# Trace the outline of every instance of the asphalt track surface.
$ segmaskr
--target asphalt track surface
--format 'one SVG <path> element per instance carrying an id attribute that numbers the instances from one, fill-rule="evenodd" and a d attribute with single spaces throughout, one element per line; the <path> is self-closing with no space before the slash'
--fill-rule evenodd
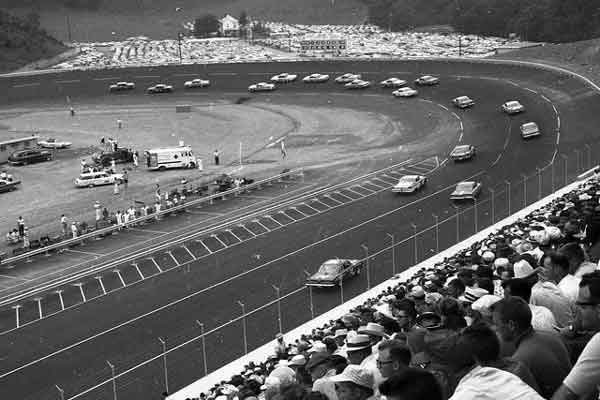
<path id="1" fill-rule="evenodd" d="M 24 327 L 14 328 L 14 309 L 9 307 L 0 312 L 0 355 L 0 385 L 2 392 L 18 399 L 60 399 L 57 384 L 65 393 L 65 398 L 112 399 L 111 382 L 87 391 L 112 376 L 107 361 L 120 373 L 161 352 L 161 337 L 169 349 L 199 334 L 198 320 L 208 331 L 240 315 L 239 299 L 249 311 L 275 299 L 275 284 L 283 295 L 298 291 L 281 301 L 283 331 L 288 330 L 310 318 L 308 289 L 302 289 L 306 270 L 313 272 L 324 259 L 335 257 L 362 258 L 390 245 L 390 232 L 398 243 L 419 231 L 418 241 L 408 240 L 397 246 L 395 256 L 398 271 L 412 264 L 416 258 L 423 259 L 435 249 L 435 230 L 431 228 L 436 213 L 440 220 L 450 219 L 439 227 L 439 249 L 445 248 L 456 241 L 491 223 L 492 213 L 489 188 L 494 188 L 494 219 L 508 215 L 507 179 L 512 185 L 510 200 L 513 211 L 543 194 L 550 193 L 552 185 L 549 173 L 529 182 L 524 192 L 522 174 L 530 175 L 559 156 L 587 146 L 594 162 L 597 144 L 595 129 L 600 118 L 599 95 L 575 78 L 536 69 L 482 64 L 407 61 L 382 63 L 366 62 L 186 66 L 79 72 L 0 79 L 5 107 L 57 104 L 67 96 L 74 102 L 119 103 L 140 102 L 141 88 L 157 82 L 176 83 L 194 76 L 208 76 L 214 85 L 205 90 L 161 96 L 159 101 L 171 102 L 197 98 L 234 99 L 245 95 L 246 86 L 280 72 L 323 73 L 361 72 L 366 79 L 379 81 L 393 75 L 411 80 L 424 73 L 440 75 L 440 86 L 420 89 L 419 99 L 393 99 L 387 90 L 376 88 L 350 93 L 333 84 L 309 85 L 298 83 L 282 86 L 272 94 L 254 94 L 262 101 L 340 105 L 394 116 L 396 107 L 410 107 L 410 102 L 429 100 L 433 107 L 445 106 L 449 115 L 456 111 L 456 123 L 449 125 L 455 143 L 475 144 L 479 152 L 473 161 L 461 163 L 444 162 L 450 148 L 440 148 L 433 154 L 416 154 L 409 160 L 368 160 L 364 173 L 407 161 L 404 165 L 345 186 L 336 193 L 294 200 L 264 215 L 234 224 L 230 233 L 219 227 L 216 238 L 204 233 L 171 248 L 171 256 L 163 250 L 152 255 L 154 261 L 145 258 L 113 267 L 101 275 L 107 294 L 103 295 L 97 274 L 84 281 L 86 301 L 82 303 L 79 286 L 65 285 L 66 309 L 36 322 L 37 300 L 22 299 Z M 164 388 L 161 358 L 117 379 L 118 398 L 137 399 L 159 398 Z M 289 191 L 296 196 L 319 187 L 308 175 L 305 180 L 272 187 L 198 211 L 225 218 L 251 200 L 279 204 Z M 203 375 L 203 355 L 200 340 L 168 354 L 169 386 L 172 391 Z M 207 363 L 210 371 L 242 355 L 242 325 L 240 320 L 206 337 Z M 278 330 L 277 309 L 275 304 L 246 318 L 250 350 L 270 339 Z M 476 209 L 469 203 L 461 205 L 457 233 L 454 208 L 447 198 L 455 183 L 471 176 L 485 184 Z M 429 174 L 428 186 L 416 195 L 399 197 L 388 190 L 399 174 L 419 171 Z M 209 214 L 198 220 L 199 215 L 184 214 L 146 228 L 165 232 L 194 221 L 199 224 L 190 233 L 210 226 Z M 371 287 L 392 275 L 391 252 L 387 251 L 369 262 Z M 341 289 L 312 291 L 315 313 L 323 312 L 340 303 Z M 121 96 L 106 96 L 107 83 L 118 80 L 135 80 L 139 91 Z M 524 142 L 517 131 L 520 123 L 536 120 L 544 134 L 537 139 Z M 499 111 L 500 103 L 517 98 L 528 108 L 525 114 L 508 117 Z M 367 289 L 367 273 L 343 284 L 346 299 Z M 449 100 L 463 93 L 476 100 L 475 108 L 462 111 L 451 109 Z M 70 254 L 47 259 L 47 263 L 95 262 L 84 254 Z M 57 307 L 58 297 L 49 290 L 40 294 L 46 308 Z M 111 243 L 90 244 L 84 251 L 93 255 Z M 45 264 L 36 260 L 30 265 L 2 273 L 13 273 Z M 111 240 L 126 243 L 132 232 Z M 555 172 L 554 185 L 562 184 L 561 173 Z M 570 178 L 578 171 L 571 162 Z"/>

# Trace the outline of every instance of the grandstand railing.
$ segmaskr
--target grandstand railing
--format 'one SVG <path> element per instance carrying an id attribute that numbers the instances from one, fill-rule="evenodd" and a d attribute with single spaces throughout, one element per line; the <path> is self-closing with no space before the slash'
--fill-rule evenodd
<path id="1" fill-rule="evenodd" d="M 57 388 L 67 400 L 82 399 L 112 399 L 117 392 L 120 398 L 131 398 L 142 392 L 163 393 L 184 386 L 269 341 L 279 332 L 285 332 L 306 322 L 406 269 L 459 242 L 553 193 L 559 188 L 600 171 L 600 167 L 592 168 L 600 162 L 600 142 L 567 153 L 555 154 L 532 174 L 523 176 L 519 181 L 508 181 L 492 184 L 483 182 L 488 188 L 484 199 L 463 207 L 456 207 L 455 212 L 447 215 L 432 215 L 428 222 L 412 224 L 413 234 L 398 238 L 396 232 L 387 232 L 363 244 L 365 268 L 362 273 L 354 278 L 342 281 L 339 287 L 330 290 L 337 291 L 337 296 L 324 295 L 314 288 L 302 286 L 282 294 L 278 288 L 273 286 L 273 300 L 247 311 L 242 293 L 231 301 L 238 306 L 241 313 L 214 327 L 207 326 L 201 321 L 191 317 L 187 328 L 174 332 L 170 337 L 156 338 L 156 345 L 143 354 L 132 354 L 127 365 L 114 365 L 108 360 L 105 368 L 77 385 L 77 389 L 65 390 L 60 382 L 48 390 L 49 398 L 56 398 Z M 293 313 L 281 312 L 293 309 Z"/>
<path id="2" fill-rule="evenodd" d="M 235 196 L 246 191 L 254 189 L 260 189 L 263 185 L 267 185 L 293 176 L 303 175 L 304 169 L 295 169 L 249 184 L 240 186 L 223 192 L 220 192 L 194 200 L 156 212 L 150 214 L 146 216 L 140 217 L 126 223 L 112 225 L 106 228 L 98 229 L 86 234 L 81 235 L 75 238 L 67 239 L 36 249 L 28 251 L 19 255 L 7 258 L 0 261 L 0 265 L 10 265 L 19 261 L 28 260 L 37 255 L 44 254 L 49 254 L 49 252 L 81 244 L 87 240 L 109 235 L 124 228 L 155 220 L 170 214 L 185 210 L 190 207 L 196 207 L 200 205 L 208 203 L 212 204 L 217 199 L 223 199 L 229 196 Z"/>

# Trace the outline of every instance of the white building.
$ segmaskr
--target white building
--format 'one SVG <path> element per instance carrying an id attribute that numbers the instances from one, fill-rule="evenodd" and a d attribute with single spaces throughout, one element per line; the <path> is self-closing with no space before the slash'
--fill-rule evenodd
<path id="1" fill-rule="evenodd" d="M 239 21 L 235 18 L 228 14 L 226 14 L 223 18 L 219 19 L 219 32 L 221 36 L 237 36 L 239 31 Z"/>

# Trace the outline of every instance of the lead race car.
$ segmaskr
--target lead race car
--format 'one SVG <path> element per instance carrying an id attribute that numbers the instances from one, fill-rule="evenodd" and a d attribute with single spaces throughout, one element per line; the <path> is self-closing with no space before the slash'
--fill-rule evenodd
<path id="1" fill-rule="evenodd" d="M 248 87 L 248 91 L 251 92 L 271 91 L 275 90 L 276 86 L 276 85 L 272 83 L 262 82 L 258 82 L 260 83 L 253 84 Z"/>
<path id="2" fill-rule="evenodd" d="M 325 74 L 313 73 L 313 74 L 306 76 L 301 80 L 305 83 L 323 83 L 328 81 L 329 79 L 329 75 Z"/>
<path id="3" fill-rule="evenodd" d="M 362 260 L 350 259 L 331 259 L 326 261 L 320 266 L 318 271 L 309 277 L 306 282 L 306 286 L 319 287 L 333 287 L 340 284 L 342 281 L 360 274 L 363 267 L 363 263 Z"/>
<path id="4" fill-rule="evenodd" d="M 293 82 L 297 79 L 298 75 L 294 74 L 286 73 L 282 73 L 277 75 L 276 75 L 271 78 L 271 82 L 278 83 L 286 83 Z"/>

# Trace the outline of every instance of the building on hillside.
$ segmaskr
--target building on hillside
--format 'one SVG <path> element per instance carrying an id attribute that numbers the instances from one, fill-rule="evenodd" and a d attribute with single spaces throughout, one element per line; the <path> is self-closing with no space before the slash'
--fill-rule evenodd
<path id="1" fill-rule="evenodd" d="M 223 18 L 219 19 L 219 34 L 222 36 L 237 36 L 239 32 L 239 21 L 235 18 L 228 14 L 226 14 Z"/>
<path id="2" fill-rule="evenodd" d="M 20 150 L 34 148 L 36 148 L 39 137 L 35 135 L 14 139 L 5 140 L 0 142 L 0 164 L 8 162 L 8 157 L 14 152 Z"/>

